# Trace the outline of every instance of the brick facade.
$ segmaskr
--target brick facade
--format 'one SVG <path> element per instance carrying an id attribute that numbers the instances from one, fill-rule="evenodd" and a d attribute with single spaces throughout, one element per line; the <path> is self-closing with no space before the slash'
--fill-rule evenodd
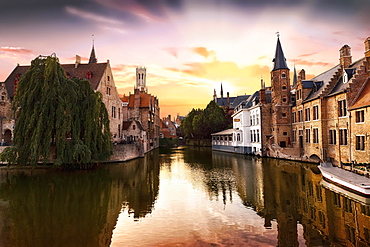
<path id="1" fill-rule="evenodd" d="M 289 70 L 286 65 L 279 39 L 274 62 L 274 68 L 271 73 L 272 104 L 265 104 L 265 109 L 272 108 L 263 112 L 262 123 L 271 123 L 271 131 L 263 124 L 264 148 L 264 155 L 276 157 L 308 161 L 330 161 L 338 165 L 345 163 L 368 163 L 370 159 L 370 119 L 370 37 L 365 40 L 365 57 L 352 63 L 351 48 L 346 44 L 339 50 L 339 64 L 317 76 L 306 81 L 304 69 L 300 71 L 297 81 L 290 87 Z"/>

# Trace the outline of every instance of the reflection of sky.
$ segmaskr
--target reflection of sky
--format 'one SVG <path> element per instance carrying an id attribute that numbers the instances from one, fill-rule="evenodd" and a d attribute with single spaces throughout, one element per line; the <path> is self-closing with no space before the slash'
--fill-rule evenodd
<path id="1" fill-rule="evenodd" d="M 0 4 L 0 29 L 2 36 L 0 43 L 0 81 L 4 80 L 17 63 L 29 64 L 31 60 L 40 54 L 45 55 L 56 52 L 62 63 L 73 63 L 75 54 L 81 55 L 86 60 L 90 53 L 92 34 L 94 34 L 96 52 L 99 61 L 103 62 L 109 59 L 114 70 L 115 81 L 121 95 L 133 91 L 135 67 L 138 65 L 147 66 L 149 91 L 160 98 L 161 110 L 162 115 L 181 113 L 184 116 L 192 107 L 203 108 L 211 100 L 214 87 L 219 92 L 219 84 L 223 82 L 225 92 L 229 91 L 232 95 L 249 94 L 258 89 L 261 76 L 269 83 L 269 78 L 276 41 L 275 33 L 279 30 L 284 51 L 287 58 L 289 67 L 293 70 L 294 60 L 298 70 L 304 68 L 309 76 L 315 75 L 332 66 L 338 62 L 338 51 L 341 46 L 348 43 L 352 48 L 353 58 L 357 59 L 363 56 L 363 42 L 370 34 L 370 6 L 366 0 L 341 1 L 333 0 L 319 1 L 287 0 L 283 1 L 267 0 L 253 0 L 247 1 L 231 0 L 211 1 L 181 0 L 170 1 L 166 0 L 145 1 L 141 0 L 93 0 L 79 1 L 75 0 L 57 1 L 38 0 L 26 1 L 15 0 Z"/>
<path id="2" fill-rule="evenodd" d="M 156 203 L 151 214 L 137 221 L 125 210 L 120 214 L 113 234 L 111 246 L 169 246 L 177 244 L 196 245 L 203 245 L 212 243 L 221 245 L 230 244 L 237 246 L 277 246 L 277 227 L 276 222 L 272 222 L 272 229 L 264 229 L 264 219 L 257 215 L 255 211 L 245 207 L 234 186 L 232 202 L 229 197 L 225 205 L 221 194 L 216 198 L 210 200 L 205 175 L 208 171 L 192 168 L 183 162 L 182 154 L 177 154 L 172 161 L 170 170 L 167 166 L 161 168 L 160 175 L 160 188 Z"/>

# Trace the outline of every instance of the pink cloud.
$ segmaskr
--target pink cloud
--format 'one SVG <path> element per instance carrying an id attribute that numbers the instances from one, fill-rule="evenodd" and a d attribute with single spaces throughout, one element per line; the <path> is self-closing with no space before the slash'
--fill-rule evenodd
<path id="1" fill-rule="evenodd" d="M 32 50 L 27 49 L 20 47 L 13 47 L 5 46 L 0 48 L 0 51 L 13 53 L 24 54 L 32 54 Z"/>
<path id="2" fill-rule="evenodd" d="M 164 48 L 164 50 L 174 57 L 177 58 L 178 58 L 178 49 L 174 47 L 166 47 L 168 48 Z"/>
<path id="3" fill-rule="evenodd" d="M 317 54 L 315 51 L 314 53 L 309 53 L 300 55 L 297 57 L 306 57 L 311 56 Z"/>
<path id="4" fill-rule="evenodd" d="M 296 59 L 298 60 L 295 60 L 296 65 L 297 64 L 309 66 L 330 66 L 334 65 L 332 63 L 324 62 L 319 62 L 309 61 L 300 59 Z"/>

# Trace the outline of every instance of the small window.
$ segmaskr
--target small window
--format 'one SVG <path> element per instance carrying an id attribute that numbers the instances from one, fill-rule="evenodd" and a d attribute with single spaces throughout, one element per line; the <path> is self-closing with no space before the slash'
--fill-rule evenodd
<path id="1" fill-rule="evenodd" d="M 286 74 L 284 72 L 282 75 L 282 78 L 286 78 Z"/>
<path id="2" fill-rule="evenodd" d="M 285 141 L 281 141 L 280 143 L 280 147 L 284 147 L 282 148 L 286 147 L 286 142 Z"/>
<path id="3" fill-rule="evenodd" d="M 341 100 L 339 101 L 338 102 L 338 115 L 339 117 L 343 117 L 347 115 L 346 100 Z"/>
<path id="4" fill-rule="evenodd" d="M 306 143 L 310 143 L 310 129 L 306 129 L 305 132 L 306 130 Z"/>
<path id="5" fill-rule="evenodd" d="M 136 128 L 135 124 L 134 126 L 133 124 L 132 129 L 135 130 Z"/>
<path id="6" fill-rule="evenodd" d="M 356 150 L 365 150 L 365 136 L 356 136 Z"/>
<path id="7" fill-rule="evenodd" d="M 284 103 L 287 102 L 287 99 L 284 97 L 282 100 Z"/>
<path id="8" fill-rule="evenodd" d="M 286 136 L 287 134 L 287 132 L 283 132 L 283 135 Z"/>
<path id="9" fill-rule="evenodd" d="M 317 120 L 319 117 L 319 111 L 318 106 L 314 106 L 313 109 L 313 120 Z"/>
<path id="10" fill-rule="evenodd" d="M 359 123 L 364 122 L 364 110 L 359 110 L 361 111 L 356 111 L 356 123 Z"/>
<path id="11" fill-rule="evenodd" d="M 331 144 L 335 145 L 336 143 L 336 131 L 335 129 L 333 130 L 329 130 L 329 144 Z"/>
<path id="12" fill-rule="evenodd" d="M 282 117 L 286 118 L 284 117 L 286 117 L 286 113 L 282 113 Z"/>
<path id="13" fill-rule="evenodd" d="M 288 88 L 284 85 L 283 87 L 282 85 L 282 89 L 285 90 Z"/>
<path id="14" fill-rule="evenodd" d="M 306 108 L 305 111 L 305 121 L 310 121 L 310 108 Z"/>
<path id="15" fill-rule="evenodd" d="M 313 131 L 313 143 L 318 143 L 319 141 L 319 139 L 318 128 L 314 128 Z"/>
<path id="16" fill-rule="evenodd" d="M 339 139 L 340 143 L 340 145 L 347 145 L 347 129 L 340 129 L 339 135 L 340 135 Z"/>

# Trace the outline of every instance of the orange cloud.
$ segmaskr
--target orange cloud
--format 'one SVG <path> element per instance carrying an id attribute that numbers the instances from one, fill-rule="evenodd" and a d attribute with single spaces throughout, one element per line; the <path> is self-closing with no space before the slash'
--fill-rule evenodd
<path id="1" fill-rule="evenodd" d="M 295 60 L 296 65 L 297 64 L 309 66 L 334 66 L 334 64 L 326 62 L 317 62 L 309 61 L 300 59 L 296 59 L 298 60 Z"/>
<path id="2" fill-rule="evenodd" d="M 203 56 L 203 57 L 207 58 L 211 56 L 215 57 L 215 52 L 211 50 L 211 51 L 204 47 L 195 47 L 191 49 L 193 50 L 192 51 L 199 55 Z"/>
<path id="3" fill-rule="evenodd" d="M 0 48 L 0 51 L 7 52 L 22 54 L 32 54 L 32 50 L 27 49 L 20 47 L 13 47 L 5 46 Z"/>

